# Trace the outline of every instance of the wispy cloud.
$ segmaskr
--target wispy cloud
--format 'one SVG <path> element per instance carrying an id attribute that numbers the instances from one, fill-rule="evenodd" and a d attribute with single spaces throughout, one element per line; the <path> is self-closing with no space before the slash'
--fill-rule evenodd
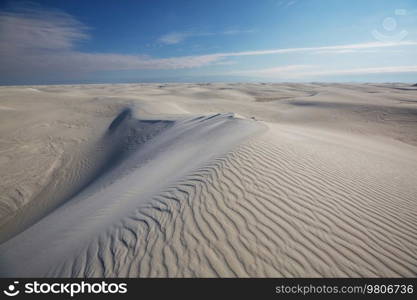
<path id="1" fill-rule="evenodd" d="M 333 70 L 318 70 L 310 72 L 300 73 L 299 76 L 314 76 L 335 75 L 339 75 L 372 74 L 395 73 L 395 74 L 406 73 L 417 73 L 417 66 L 388 66 L 384 67 L 380 67 L 358 68 L 347 69 Z"/>
<path id="2" fill-rule="evenodd" d="M 325 54 L 337 54 L 335 55 L 342 54 L 355 54 L 376 53 L 400 53 L 404 52 L 404 49 L 387 49 L 379 48 L 369 49 L 363 48 L 365 49 L 351 49 L 331 50 L 323 50 L 313 51 L 312 54 L 322 55 Z M 397 45 L 400 46 L 402 45 Z"/>
<path id="3" fill-rule="evenodd" d="M 300 71 L 304 71 L 315 67 L 311 65 L 286 65 L 284 66 L 279 66 L 271 68 L 267 68 L 251 70 L 247 70 L 233 71 L 227 73 L 230 75 L 248 76 L 257 77 L 274 78 L 279 79 L 286 78 L 290 77 L 290 78 L 294 76 L 294 74 L 298 74 Z"/>
<path id="4" fill-rule="evenodd" d="M 244 34 L 253 33 L 257 31 L 253 29 L 241 30 L 243 29 L 229 29 L 221 32 L 220 34 L 227 35 L 231 35 Z"/>
<path id="5" fill-rule="evenodd" d="M 297 3 L 297 1 L 295 0 L 291 0 L 293 1 L 289 1 L 286 5 L 288 7 L 289 7 Z"/>
<path id="6" fill-rule="evenodd" d="M 227 30 L 216 32 L 211 32 L 195 31 L 189 30 L 191 31 L 185 31 L 177 32 L 179 31 L 172 32 L 165 34 L 158 38 L 158 42 L 163 44 L 168 45 L 178 44 L 188 39 L 196 37 L 210 36 L 223 35 L 231 35 L 246 34 L 256 32 L 252 29 L 227 29 Z"/>
<path id="7" fill-rule="evenodd" d="M 299 79 L 335 75 L 355 75 L 378 74 L 384 74 L 391 73 L 395 74 L 408 73 L 417 73 L 417 66 L 392 66 L 378 67 L 360 68 L 338 69 L 327 69 L 323 66 L 311 65 L 288 65 L 284 66 L 269 68 L 229 72 L 230 75 L 249 76 L 263 78 L 267 78 L 279 80 L 284 79 Z"/>
<path id="8" fill-rule="evenodd" d="M 329 46 L 311 47 L 288 48 L 284 48 L 263 50 L 232 52 L 217 53 L 204 55 L 199 57 L 204 57 L 204 61 L 212 62 L 232 57 L 250 56 L 271 55 L 277 54 L 298 53 L 307 53 L 316 54 L 320 53 L 324 54 L 332 52 L 335 53 L 349 53 L 362 51 L 362 53 L 367 51 L 369 52 L 373 51 L 377 51 L 388 48 L 395 48 L 407 46 L 417 46 L 417 41 L 401 41 L 399 42 L 394 42 L 390 43 L 382 42 L 373 42 L 353 44 Z M 199 56 L 191 56 L 187 58 L 197 57 Z"/>
<path id="9" fill-rule="evenodd" d="M 14 51 L 39 50 L 70 50 L 77 41 L 89 38 L 85 31 L 87 28 L 69 15 L 62 12 L 52 11 L 40 11 L 28 8 L 22 9 L 18 12 L 0 12 L 0 28 L 1 50 L 6 53 Z"/>
<path id="10" fill-rule="evenodd" d="M 367 50 L 369 49 L 344 49 L 340 50 L 319 50 L 311 53 L 320 55 L 323 54 L 342 54 L 359 53 L 376 53 L 380 51 L 379 49 Z"/>
<path id="11" fill-rule="evenodd" d="M 276 3 L 278 7 L 288 7 L 292 6 L 298 2 L 297 0 L 291 0 L 287 1 L 289 0 L 283 1 L 285 0 L 280 0 L 276 2 Z"/>
<path id="12" fill-rule="evenodd" d="M 189 38 L 193 37 L 197 37 L 213 35 L 213 33 L 186 31 L 188 32 L 173 32 L 166 34 L 162 36 L 158 39 L 158 42 L 168 45 L 177 44 L 182 42 Z"/>
<path id="13" fill-rule="evenodd" d="M 269 68 L 246 70 L 230 71 L 222 75 L 241 76 L 253 78 L 257 78 L 277 80 L 289 80 L 301 78 L 300 74 L 309 70 L 314 70 L 316 66 L 310 65 L 283 65 L 285 66 L 280 66 Z"/>
<path id="14" fill-rule="evenodd" d="M 216 55 L 231 56 L 242 56 L 257 55 L 278 54 L 293 53 L 300 52 L 304 52 L 331 51 L 352 50 L 369 49 L 384 48 L 406 46 L 417 46 L 417 41 L 402 41 L 398 42 L 389 43 L 381 42 L 375 42 L 341 45 L 331 46 L 311 47 L 289 48 L 285 48 L 266 50 L 248 51 L 228 53 L 218 54 Z"/>

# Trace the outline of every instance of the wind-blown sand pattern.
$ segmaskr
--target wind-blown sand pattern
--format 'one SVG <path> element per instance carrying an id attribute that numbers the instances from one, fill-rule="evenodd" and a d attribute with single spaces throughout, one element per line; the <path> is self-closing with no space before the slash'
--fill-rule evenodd
<path id="1" fill-rule="evenodd" d="M 100 277 L 347 277 L 417 276 L 417 88 L 404 84 L 312 84 L 147 84 L 10 87 L 0 87 L 0 276 Z"/>

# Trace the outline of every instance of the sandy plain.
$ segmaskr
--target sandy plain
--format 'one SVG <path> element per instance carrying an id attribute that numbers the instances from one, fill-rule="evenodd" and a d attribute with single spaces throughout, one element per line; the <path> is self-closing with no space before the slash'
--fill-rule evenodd
<path id="1" fill-rule="evenodd" d="M 281 277 L 417 277 L 417 87 L 410 84 L 243 83 L 229 84 L 125 84 L 38 86 L 0 86 L 0 276 L 7 277 Z"/>

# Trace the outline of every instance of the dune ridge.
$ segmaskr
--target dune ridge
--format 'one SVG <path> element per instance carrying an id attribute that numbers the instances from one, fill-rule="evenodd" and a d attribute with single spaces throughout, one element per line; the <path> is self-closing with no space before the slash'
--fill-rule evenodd
<path id="1" fill-rule="evenodd" d="M 2 276 L 22 276 L 30 274 L 34 276 L 46 276 L 50 267 L 66 259 L 103 231 L 111 231 L 115 223 L 123 222 L 125 215 L 147 203 L 155 192 L 175 178 L 183 176 L 186 172 L 219 155 L 247 136 L 251 136 L 265 127 L 253 121 L 235 118 L 232 114 L 217 114 L 182 118 L 175 121 L 151 120 L 139 120 L 132 117 L 132 110 L 124 109 L 110 124 L 104 134 L 98 148 L 111 148 L 98 155 L 105 164 L 100 164 L 95 172 L 96 177 L 78 191 L 73 192 L 73 196 L 50 214 L 44 215 L 28 229 L 0 245 L 1 258 L 0 263 Z M 32 248 L 39 249 L 49 242 L 51 238 L 55 241 L 46 252 L 33 253 Z M 54 276 L 63 276 L 60 272 Z M 32 236 L 38 236 L 34 241 Z M 25 261 L 24 265 L 19 263 Z"/>

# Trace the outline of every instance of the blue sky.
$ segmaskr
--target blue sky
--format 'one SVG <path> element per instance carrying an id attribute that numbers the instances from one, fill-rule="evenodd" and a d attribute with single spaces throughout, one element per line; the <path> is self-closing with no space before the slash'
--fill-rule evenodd
<path id="1" fill-rule="evenodd" d="M 98 83 L 103 82 L 186 82 L 249 81 L 275 82 L 284 81 L 304 82 L 308 81 L 417 82 L 417 0 L 352 0 L 348 1 L 336 0 L 217 0 L 207 1 L 193 0 L 105 1 L 52 0 L 30 2 L 0 1 L 0 84 Z"/>

